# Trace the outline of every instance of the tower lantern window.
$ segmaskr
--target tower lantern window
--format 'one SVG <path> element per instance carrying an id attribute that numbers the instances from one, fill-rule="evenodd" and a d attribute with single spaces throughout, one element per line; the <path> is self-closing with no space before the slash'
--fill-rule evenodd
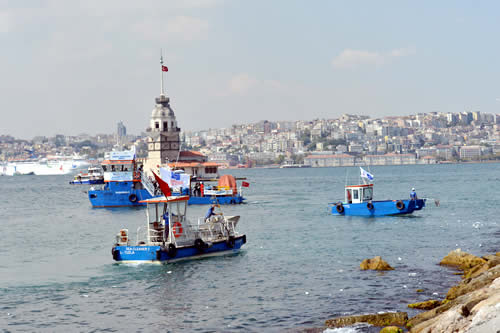
<path id="1" fill-rule="evenodd" d="M 168 121 L 164 121 L 166 122 L 163 122 L 163 126 L 164 128 L 162 129 L 167 130 L 168 130 Z"/>
<path id="2" fill-rule="evenodd" d="M 159 127 L 159 122 L 155 122 L 155 128 L 158 129 Z"/>

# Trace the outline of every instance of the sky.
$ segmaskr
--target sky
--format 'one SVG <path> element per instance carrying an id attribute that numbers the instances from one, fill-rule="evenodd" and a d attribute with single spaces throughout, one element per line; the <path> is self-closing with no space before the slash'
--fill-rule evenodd
<path id="1" fill-rule="evenodd" d="M 26 139 L 38 136 L 114 133 L 118 122 L 123 121 L 129 133 L 138 134 L 147 128 L 156 97 L 160 94 L 160 50 L 169 69 L 165 76 L 165 86 L 179 125 L 184 130 L 219 128 L 265 120 L 304 120 L 320 118 L 332 119 L 346 113 L 378 117 L 438 111 L 445 112 L 479 111 L 500 114 L 500 45 L 498 41 L 500 1 L 388 1 L 202 0 L 166 1 L 91 0 L 81 1 L 0 1 L 0 133 Z"/>

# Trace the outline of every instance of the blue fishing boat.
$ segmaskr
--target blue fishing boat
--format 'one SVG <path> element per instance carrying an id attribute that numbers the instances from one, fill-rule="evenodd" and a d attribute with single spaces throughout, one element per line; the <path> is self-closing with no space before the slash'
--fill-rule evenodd
<path id="1" fill-rule="evenodd" d="M 379 216 L 398 215 L 411 214 L 415 211 L 420 210 L 425 207 L 426 199 L 421 199 L 417 198 L 416 193 L 409 199 L 385 200 L 377 201 L 373 199 L 373 183 L 366 183 L 355 185 L 349 185 L 345 186 L 345 200 L 329 204 L 329 209 L 333 215 L 355 216 Z M 373 180 L 373 175 L 361 168 L 361 178 L 371 180 Z"/>
<path id="2" fill-rule="evenodd" d="M 88 192 L 89 201 L 93 207 L 119 207 L 146 206 L 140 201 L 149 199 L 155 196 L 155 189 L 151 181 L 144 174 L 142 165 L 136 161 L 135 150 L 133 149 L 129 151 L 113 151 L 106 154 L 102 165 L 104 184 L 101 188 L 92 187 Z"/>
<path id="3" fill-rule="evenodd" d="M 147 221 L 145 228 L 138 228 L 135 241 L 131 240 L 128 229 L 121 229 L 116 236 L 116 242 L 112 249 L 113 259 L 119 263 L 168 263 L 182 260 L 193 259 L 217 255 L 236 253 L 246 242 L 246 235 L 238 233 L 235 228 L 240 218 L 239 216 L 214 215 L 207 218 L 199 218 L 196 224 L 191 223 L 186 216 L 189 196 L 163 196 L 142 201 L 147 205 L 146 215 Z"/>

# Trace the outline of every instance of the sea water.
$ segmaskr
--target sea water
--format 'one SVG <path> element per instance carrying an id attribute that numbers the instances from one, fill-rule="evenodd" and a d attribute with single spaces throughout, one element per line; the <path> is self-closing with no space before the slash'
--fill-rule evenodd
<path id="1" fill-rule="evenodd" d="M 442 299 L 451 285 L 460 279 L 452 269 L 437 265 L 443 257 L 456 248 L 478 255 L 499 251 L 499 206 L 500 164 L 471 164 L 392 166 L 373 166 L 369 169 L 375 177 L 374 200 L 408 198 L 411 188 L 415 187 L 419 197 L 428 197 L 427 207 L 411 216 L 370 218 L 331 216 L 327 203 L 343 199 L 343 185 L 358 182 L 359 168 L 265 169 L 227 170 L 237 177 L 246 177 L 251 187 L 243 189 L 247 204 L 221 207 L 226 215 L 242 215 L 237 229 L 247 235 L 247 243 L 239 254 L 161 265 L 118 265 L 112 260 L 111 249 L 116 235 L 121 228 L 128 228 L 132 237 L 145 222 L 145 210 L 140 208 L 92 209 L 85 192 L 89 187 L 68 185 L 71 176 L 26 176 L 0 177 L 0 328 L 4 331 L 54 332 L 79 331 L 149 332 L 154 331 L 228 331 L 282 331 L 323 326 L 325 320 L 337 316 L 392 311 L 406 311 L 413 315 L 419 312 L 407 308 L 407 304 L 430 299 Z M 362 259 L 380 256 L 396 269 L 383 273 L 358 269 Z M 205 214 L 207 206 L 190 206 L 188 213 L 194 221 Z M 440 206 L 435 208 L 433 199 L 440 199 Z"/>

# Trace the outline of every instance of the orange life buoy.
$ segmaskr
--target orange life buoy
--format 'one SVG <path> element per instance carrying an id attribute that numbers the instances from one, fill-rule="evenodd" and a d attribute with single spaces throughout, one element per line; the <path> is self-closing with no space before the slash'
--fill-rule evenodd
<path id="1" fill-rule="evenodd" d="M 128 240 L 129 239 L 125 236 L 124 236 L 122 237 L 121 238 L 121 242 L 126 243 Z"/>
<path id="2" fill-rule="evenodd" d="M 181 223 L 177 222 L 176 221 L 173 225 L 173 231 L 175 238 L 177 238 L 181 236 L 183 232 L 183 228 Z"/>

